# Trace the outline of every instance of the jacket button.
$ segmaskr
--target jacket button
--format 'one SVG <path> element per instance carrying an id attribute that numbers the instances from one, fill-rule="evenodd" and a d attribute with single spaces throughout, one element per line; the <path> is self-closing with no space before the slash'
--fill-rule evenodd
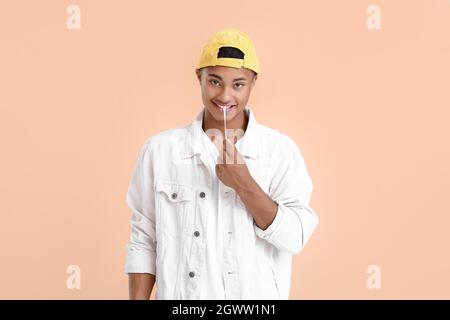
<path id="1" fill-rule="evenodd" d="M 189 277 L 193 278 L 195 275 L 195 273 L 191 271 L 190 273 L 189 271 Z"/>
<path id="2" fill-rule="evenodd" d="M 194 234 L 195 237 L 197 237 L 201 234 L 200 233 L 199 231 L 195 231 Z"/>
<path id="3" fill-rule="evenodd" d="M 172 193 L 171 197 L 172 199 L 176 199 L 177 198 L 177 194 L 176 193 Z"/>
<path id="4" fill-rule="evenodd" d="M 201 198 L 205 198 L 205 193 L 203 192 L 201 192 L 200 195 Z"/>

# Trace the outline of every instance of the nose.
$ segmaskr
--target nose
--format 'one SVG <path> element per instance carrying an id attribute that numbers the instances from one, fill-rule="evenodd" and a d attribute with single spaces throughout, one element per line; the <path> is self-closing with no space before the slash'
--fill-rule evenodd
<path id="1" fill-rule="evenodd" d="M 225 85 L 222 90 L 218 96 L 217 97 L 217 101 L 224 105 L 226 105 L 230 103 L 230 97 L 229 90 Z"/>

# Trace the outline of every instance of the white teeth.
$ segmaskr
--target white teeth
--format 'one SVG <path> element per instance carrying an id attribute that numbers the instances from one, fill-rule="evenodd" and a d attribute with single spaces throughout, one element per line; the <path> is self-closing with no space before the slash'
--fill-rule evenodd
<path id="1" fill-rule="evenodd" d="M 234 105 L 221 105 L 215 104 L 218 106 L 223 109 L 225 108 L 229 108 L 233 106 Z"/>

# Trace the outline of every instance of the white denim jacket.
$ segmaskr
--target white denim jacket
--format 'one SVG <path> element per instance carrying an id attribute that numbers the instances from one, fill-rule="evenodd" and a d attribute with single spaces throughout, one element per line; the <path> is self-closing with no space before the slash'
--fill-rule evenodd
<path id="1" fill-rule="evenodd" d="M 191 124 L 160 132 L 147 139 L 139 154 L 125 199 L 131 211 L 131 233 L 127 251 L 124 273 L 148 273 L 156 275 L 156 299 L 289 299 L 292 256 L 302 251 L 319 222 L 318 217 L 309 204 L 313 186 L 301 153 L 294 141 L 280 132 L 257 123 L 250 107 L 245 106 L 249 120 L 245 134 L 236 142 L 236 148 L 243 156 L 252 177 L 278 206 L 276 217 L 270 226 L 264 230 L 258 227 L 235 191 L 221 182 L 215 174 L 215 160 L 220 153 L 202 128 L 204 108 Z"/>

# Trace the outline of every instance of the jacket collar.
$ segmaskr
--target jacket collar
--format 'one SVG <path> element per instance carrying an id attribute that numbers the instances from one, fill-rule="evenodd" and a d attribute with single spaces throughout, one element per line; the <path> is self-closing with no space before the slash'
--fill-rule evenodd
<path id="1" fill-rule="evenodd" d="M 244 156 L 249 157 L 257 160 L 259 156 L 258 143 L 258 137 L 259 125 L 254 116 L 252 109 L 247 105 L 244 110 L 248 116 L 248 122 L 246 130 L 243 136 L 237 141 L 236 146 L 237 150 Z M 204 151 L 202 141 L 202 135 L 206 135 L 202 128 L 205 109 L 204 107 L 188 127 L 188 134 L 185 141 L 185 145 L 182 149 L 181 156 L 183 158 L 191 157 L 196 154 L 202 154 Z"/>

